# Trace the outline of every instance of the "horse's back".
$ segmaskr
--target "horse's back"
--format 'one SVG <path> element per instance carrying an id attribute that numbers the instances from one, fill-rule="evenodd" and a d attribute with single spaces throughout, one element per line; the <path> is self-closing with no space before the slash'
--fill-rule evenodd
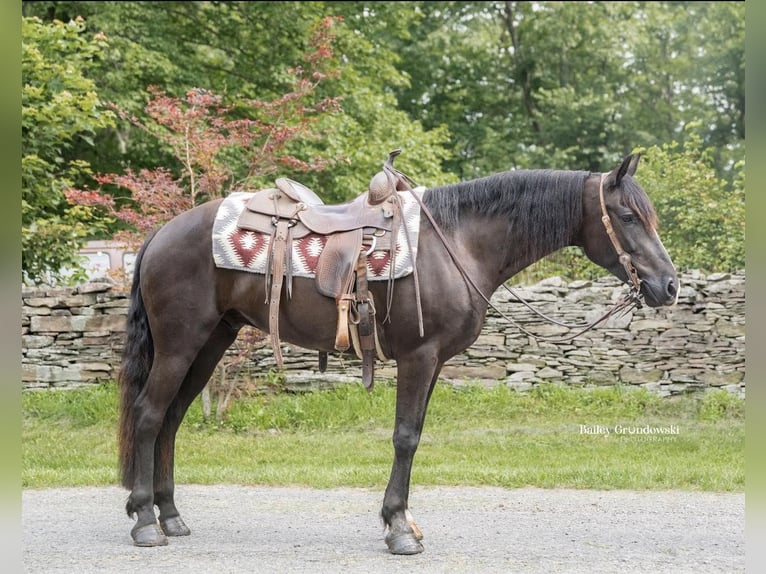
<path id="1" fill-rule="evenodd" d="M 182 321 L 190 330 L 204 323 L 216 323 L 225 317 L 231 325 L 250 324 L 268 333 L 269 305 L 265 303 L 265 275 L 257 273 L 220 268 L 215 265 L 213 254 L 213 226 L 221 200 L 214 200 L 199 206 L 176 217 L 161 228 L 148 245 L 141 263 L 141 286 L 151 315 L 155 316 L 157 328 L 167 331 L 169 337 L 175 337 Z M 291 298 L 284 298 L 280 307 L 280 331 L 282 339 L 306 348 L 321 350 L 333 350 L 334 327 L 336 316 L 335 301 L 317 292 L 313 279 L 294 277 Z M 166 329 L 165 324 L 174 325 Z"/>
<path id="2" fill-rule="evenodd" d="M 203 248 L 211 245 L 212 239 L 212 230 L 216 215 L 222 199 L 216 199 L 197 206 L 176 216 L 161 227 L 152 240 L 148 249 L 154 252 L 172 250 L 177 256 L 184 252 L 192 252 L 196 246 Z"/>

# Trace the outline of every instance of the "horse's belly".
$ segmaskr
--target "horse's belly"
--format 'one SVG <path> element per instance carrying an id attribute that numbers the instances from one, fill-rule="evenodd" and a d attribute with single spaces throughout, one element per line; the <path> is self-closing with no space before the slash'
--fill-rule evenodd
<path id="1" fill-rule="evenodd" d="M 337 321 L 337 308 L 334 300 L 319 293 L 316 289 L 313 279 L 293 278 L 292 293 L 288 296 L 286 286 L 282 288 L 279 304 L 279 337 L 281 341 L 314 350 L 333 351 Z M 269 317 L 272 305 L 266 299 L 265 282 L 263 276 L 239 272 L 236 280 L 229 290 L 230 296 L 226 306 L 228 311 L 236 311 L 255 327 L 265 332 L 269 333 Z"/>

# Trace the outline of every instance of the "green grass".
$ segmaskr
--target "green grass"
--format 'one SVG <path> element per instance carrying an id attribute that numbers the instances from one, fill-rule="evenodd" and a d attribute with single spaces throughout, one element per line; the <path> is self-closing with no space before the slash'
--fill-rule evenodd
<path id="1" fill-rule="evenodd" d="M 712 392 L 701 398 L 685 397 L 662 399 L 642 390 L 611 388 L 588 390 L 549 386 L 522 395 L 504 387 L 455 389 L 442 384 L 434 392 L 412 475 L 414 485 L 489 485 L 509 487 L 616 489 L 685 489 L 723 491 L 744 491 L 744 402 L 723 392 Z M 198 401 L 192 406 L 177 437 L 176 480 L 180 483 L 210 483 L 383 487 L 388 480 L 392 459 L 391 437 L 394 417 L 395 388 L 379 383 L 371 394 L 358 385 L 304 394 L 270 394 L 241 398 L 233 404 L 222 423 L 205 422 Z M 25 488 L 116 484 L 116 452 L 117 393 L 113 383 L 93 388 L 60 392 L 29 392 L 23 396 L 22 483 Z M 676 435 L 616 435 L 615 426 L 679 427 Z M 611 430 L 608 436 L 581 433 L 580 425 L 600 425 Z"/>

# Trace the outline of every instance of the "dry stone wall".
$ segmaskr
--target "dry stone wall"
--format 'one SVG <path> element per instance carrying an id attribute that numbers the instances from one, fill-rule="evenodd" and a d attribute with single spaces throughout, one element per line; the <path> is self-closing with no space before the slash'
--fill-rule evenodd
<path id="1" fill-rule="evenodd" d="M 505 384 L 522 392 L 545 382 L 590 387 L 618 384 L 639 387 L 664 396 L 720 389 L 745 397 L 745 273 L 718 273 L 705 276 L 698 272 L 683 273 L 678 304 L 673 308 L 641 309 L 609 321 L 579 337 L 565 343 L 546 341 L 543 337 L 559 337 L 570 332 L 566 329 L 543 321 L 502 289 L 493 296 L 493 302 L 519 325 L 510 324 L 490 309 L 482 335 L 469 349 L 446 363 L 441 378 L 454 384 L 478 383 L 486 385 Z M 127 294 L 103 283 L 91 283 L 68 289 L 30 288 L 22 289 L 22 380 L 25 389 L 81 386 L 116 377 L 122 347 L 128 303 Z M 569 323 L 589 322 L 600 315 L 614 302 L 624 295 L 626 288 L 613 278 L 566 283 L 557 277 L 515 290 L 543 313 Z M 285 344 L 286 384 L 292 391 L 325 388 L 344 383 L 360 383 L 361 377 L 360 361 L 348 356 L 331 357 L 326 373 L 318 373 L 316 353 Z M 262 376 L 276 367 L 270 348 L 266 342 L 252 353 L 252 360 L 239 371 L 244 376 Z M 395 378 L 394 362 L 378 365 L 377 379 Z M 540 337 L 523 334 L 518 325 Z"/>
<path id="2" fill-rule="evenodd" d="M 25 388 L 72 387 L 116 378 L 123 342 L 129 296 L 125 293 L 113 291 L 110 283 L 87 283 L 73 288 L 22 288 L 22 381 Z"/>

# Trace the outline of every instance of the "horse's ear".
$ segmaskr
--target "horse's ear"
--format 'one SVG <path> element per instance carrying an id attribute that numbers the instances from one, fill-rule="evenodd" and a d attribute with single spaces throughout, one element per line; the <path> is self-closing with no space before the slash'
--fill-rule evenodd
<path id="1" fill-rule="evenodd" d="M 639 159 L 640 159 L 640 153 L 636 153 L 628 156 L 624 159 L 617 171 L 615 179 L 615 185 L 620 185 L 621 181 L 626 175 L 633 176 L 636 171 Z"/>

